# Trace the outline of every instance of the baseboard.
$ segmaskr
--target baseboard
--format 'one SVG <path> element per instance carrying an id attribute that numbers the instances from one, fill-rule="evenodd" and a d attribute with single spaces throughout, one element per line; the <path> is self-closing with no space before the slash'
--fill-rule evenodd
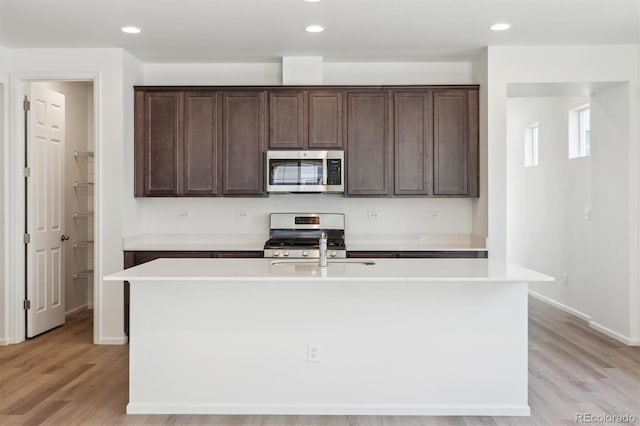
<path id="1" fill-rule="evenodd" d="M 0 338 L 0 346 L 6 346 L 10 344 L 11 343 L 11 339 L 9 338 Z"/>
<path id="2" fill-rule="evenodd" d="M 75 308 L 69 311 L 65 312 L 65 317 L 68 317 L 75 314 L 85 310 L 88 309 L 88 305 L 86 304 Z"/>
<path id="3" fill-rule="evenodd" d="M 491 405 L 453 404 L 329 404 L 289 404 L 285 405 L 271 404 L 221 404 L 199 403 L 170 403 L 130 402 L 127 406 L 127 414 L 198 414 L 221 415 L 363 415 L 446 416 L 530 416 L 530 409 L 528 405 Z"/>
<path id="4" fill-rule="evenodd" d="M 568 306 L 546 296 L 540 294 L 531 290 L 528 290 L 529 295 L 537 299 L 555 307 L 561 310 L 577 317 L 583 320 L 588 322 L 591 320 L 591 316 L 584 313 Z"/>
<path id="5" fill-rule="evenodd" d="M 593 321 L 589 321 L 589 326 L 593 329 L 629 346 L 638 346 L 640 343 L 637 339 L 633 339 L 627 336 L 625 336 L 604 326 Z"/>
<path id="6" fill-rule="evenodd" d="M 103 337 L 99 338 L 96 344 L 101 345 L 124 345 L 128 343 L 128 339 L 125 335 L 124 337 Z"/>
<path id="7" fill-rule="evenodd" d="M 640 340 L 630 338 L 597 323 L 591 320 L 592 317 L 577 310 L 531 290 L 529 290 L 529 295 L 539 300 L 577 317 L 587 322 L 591 328 L 616 340 L 629 346 L 640 346 Z"/>

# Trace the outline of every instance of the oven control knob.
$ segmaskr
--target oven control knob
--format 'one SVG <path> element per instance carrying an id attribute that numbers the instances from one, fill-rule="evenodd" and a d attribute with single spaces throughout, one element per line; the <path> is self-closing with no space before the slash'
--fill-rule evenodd
<path id="1" fill-rule="evenodd" d="M 334 250 L 330 252 L 330 257 L 335 257 L 337 256 L 337 252 Z"/>
<path id="2" fill-rule="evenodd" d="M 279 250 L 275 250 L 273 253 L 273 256 L 277 257 L 280 256 L 280 252 Z"/>
<path id="3" fill-rule="evenodd" d="M 305 257 L 307 257 L 309 254 L 308 250 L 303 250 L 302 255 Z"/>
<path id="4" fill-rule="evenodd" d="M 287 257 L 289 256 L 289 253 L 286 249 L 283 254 L 286 258 Z"/>

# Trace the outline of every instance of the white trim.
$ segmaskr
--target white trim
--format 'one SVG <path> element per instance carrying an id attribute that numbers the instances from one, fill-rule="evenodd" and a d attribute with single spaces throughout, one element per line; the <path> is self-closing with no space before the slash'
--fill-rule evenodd
<path id="1" fill-rule="evenodd" d="M 125 337 L 106 337 L 102 336 L 99 342 L 94 342 L 95 344 L 106 345 L 125 345 L 128 343 L 128 339 L 125 335 Z"/>
<path id="2" fill-rule="evenodd" d="M 6 346 L 10 344 L 11 342 L 9 338 L 3 338 L 1 339 L 0 340 L 0 346 Z"/>
<path id="3" fill-rule="evenodd" d="M 94 125 L 94 196 L 94 246 L 93 250 L 94 268 L 93 280 L 94 278 L 93 300 L 89 305 L 94 310 L 93 321 L 93 338 L 94 344 L 101 344 L 101 337 L 102 323 L 101 319 L 102 303 L 102 264 L 101 245 L 103 241 L 103 221 L 101 209 L 101 203 L 103 187 L 102 164 L 102 154 L 103 150 L 101 138 L 102 121 L 101 116 L 101 74 L 97 72 L 93 81 Z"/>
<path id="4" fill-rule="evenodd" d="M 640 346 L 640 339 L 635 339 L 621 334 L 597 323 L 591 320 L 591 316 L 554 300 L 548 297 L 535 292 L 531 290 L 528 290 L 529 295 L 541 301 L 579 318 L 587 322 L 589 327 L 616 340 L 629 346 Z"/>
<path id="5" fill-rule="evenodd" d="M 421 416 L 429 415 L 444 416 L 530 416 L 530 409 L 528 405 L 497 405 L 471 404 L 449 405 L 417 404 L 296 404 L 292 405 L 282 404 L 224 404 L 202 403 L 161 403 L 129 402 L 126 410 L 127 414 L 207 414 L 230 415 L 398 415 Z"/>
<path id="6" fill-rule="evenodd" d="M 10 344 L 25 342 L 25 326 L 23 304 L 25 298 L 24 273 L 25 258 L 22 237 L 24 230 L 24 194 L 22 168 L 24 157 L 24 124 L 22 104 L 24 93 L 23 83 L 39 81 L 89 81 L 93 83 L 94 109 L 95 182 L 94 199 L 94 234 L 101 238 L 102 224 L 99 208 L 100 193 L 102 180 L 98 173 L 100 158 L 100 122 L 99 117 L 100 91 L 100 72 L 17 72 L 9 73 L 10 91 L 8 96 L 9 128 L 9 136 L 5 142 L 5 152 L 9 152 L 5 159 L 5 190 L 8 195 L 5 199 L 6 212 L 4 225 L 5 233 L 5 306 L 9 335 L 1 341 L 8 340 Z M 99 238 L 95 248 L 94 261 L 94 299 L 99 299 L 101 280 L 96 279 L 102 275 L 99 259 Z M 94 310 L 94 344 L 97 340 L 97 333 L 100 328 L 99 304 L 95 304 L 98 308 Z"/>
<path id="7" fill-rule="evenodd" d="M 638 339 L 633 339 L 627 336 L 625 336 L 602 325 L 593 321 L 589 321 L 589 326 L 593 329 L 614 339 L 629 346 L 638 346 L 639 344 Z"/>
<path id="8" fill-rule="evenodd" d="M 529 295 L 539 300 L 555 307 L 561 310 L 577 317 L 585 321 L 590 322 L 591 316 L 584 313 L 568 306 L 548 297 L 533 291 L 534 290 L 529 289 L 528 291 Z"/>
<path id="9" fill-rule="evenodd" d="M 65 313 L 65 318 L 70 316 L 88 309 L 88 305 L 86 304 L 79 306 L 66 312 Z"/>

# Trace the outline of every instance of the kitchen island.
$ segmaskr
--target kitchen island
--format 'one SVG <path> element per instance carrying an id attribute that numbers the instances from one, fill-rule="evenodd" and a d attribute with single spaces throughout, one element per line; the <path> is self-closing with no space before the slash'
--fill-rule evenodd
<path id="1" fill-rule="evenodd" d="M 527 396 L 527 283 L 531 281 L 552 281 L 551 277 L 513 265 L 486 259 L 410 259 L 342 260 L 322 269 L 313 261 L 258 259 L 160 259 L 104 277 L 111 281 L 131 281 L 130 370 L 129 414 L 322 414 L 457 415 L 529 415 Z"/>

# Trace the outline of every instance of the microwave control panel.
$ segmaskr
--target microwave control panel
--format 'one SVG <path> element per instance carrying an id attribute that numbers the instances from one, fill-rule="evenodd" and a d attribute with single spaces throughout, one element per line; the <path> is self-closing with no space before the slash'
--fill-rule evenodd
<path id="1" fill-rule="evenodd" d="M 328 170 L 327 177 L 327 185 L 342 185 L 342 159 L 327 159 L 327 166 Z"/>

